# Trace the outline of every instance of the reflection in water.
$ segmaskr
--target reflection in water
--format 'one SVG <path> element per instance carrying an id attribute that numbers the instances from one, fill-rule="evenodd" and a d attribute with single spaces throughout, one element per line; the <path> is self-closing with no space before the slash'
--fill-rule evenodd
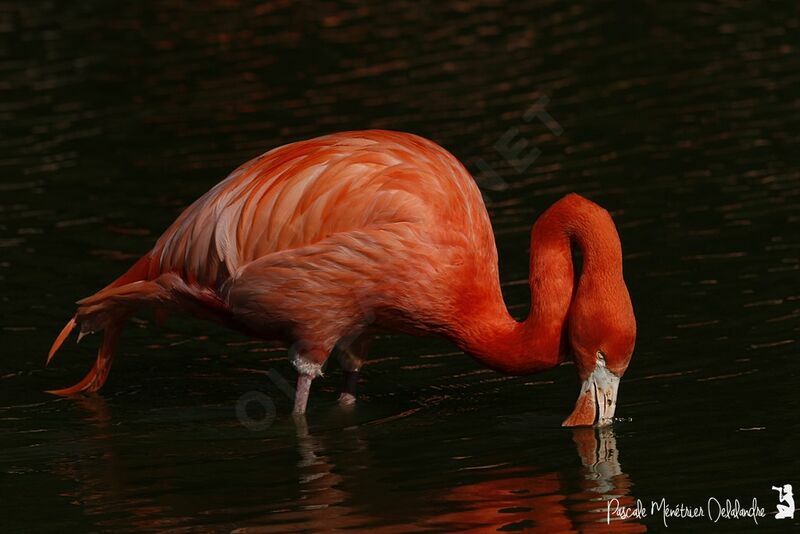
<path id="1" fill-rule="evenodd" d="M 585 482 L 583 486 L 583 498 L 577 506 L 586 511 L 580 517 L 596 526 L 599 520 L 602 524 L 601 531 L 612 530 L 622 532 L 641 532 L 646 530 L 643 525 L 632 521 L 615 521 L 610 525 L 601 522 L 608 517 L 608 500 L 616 499 L 620 507 L 632 507 L 635 501 L 630 495 L 632 484 L 629 476 L 623 472 L 620 462 L 616 439 L 612 425 L 597 429 L 591 428 L 577 428 L 572 435 L 584 468 Z M 586 492 L 598 494 L 593 497 L 584 494 Z"/>
<path id="2" fill-rule="evenodd" d="M 77 461 L 55 465 L 57 474 L 73 481 L 76 488 L 65 496 L 80 504 L 94 525 L 117 530 L 165 529 L 191 525 L 196 520 L 184 512 L 193 509 L 205 510 L 203 522 L 239 532 L 275 532 L 367 528 L 373 532 L 481 530 L 520 530 L 533 527 L 548 532 L 643 532 L 645 526 L 632 520 L 606 522 L 606 500 L 617 497 L 621 505 L 632 506 L 631 480 L 621 467 L 613 428 L 581 428 L 569 429 L 582 465 L 573 480 L 562 471 L 553 471 L 538 465 L 504 465 L 479 470 L 481 476 L 449 488 L 447 472 L 431 483 L 431 492 L 401 491 L 390 467 L 372 456 L 366 434 L 367 425 L 356 424 L 354 412 L 340 412 L 337 429 L 314 433 L 303 416 L 294 419 L 296 460 L 280 467 L 293 473 L 293 480 L 285 484 L 285 503 L 274 503 L 269 496 L 257 497 L 263 474 L 254 465 L 247 477 L 239 477 L 239 484 L 250 487 L 256 493 L 253 506 L 228 506 L 214 510 L 202 492 L 185 494 L 180 502 L 170 498 L 173 492 L 164 473 L 143 485 L 136 482 L 140 474 L 119 445 L 131 437 L 115 433 L 109 406 L 100 395 L 77 400 L 92 433 L 84 451 L 76 451 Z M 265 442 L 260 452 L 267 457 L 274 453 Z M 206 482 L 214 487 L 215 479 Z"/>
<path id="3" fill-rule="evenodd" d="M 85 411 L 85 421 L 91 425 L 92 437 L 87 443 L 76 442 L 75 455 L 78 461 L 68 460 L 57 463 L 54 470 L 57 475 L 74 480 L 75 484 L 74 490 L 66 492 L 62 496 L 70 498 L 73 504 L 79 504 L 96 526 L 118 530 L 162 528 L 170 524 L 163 519 L 170 511 L 169 506 L 158 502 L 154 488 L 137 488 L 130 484 L 134 474 L 125 463 L 125 459 L 115 448 L 118 439 L 112 427 L 111 411 L 105 399 L 99 395 L 88 395 L 74 398 L 77 406 Z M 123 514 L 125 518 L 119 526 L 107 516 Z"/>
<path id="4" fill-rule="evenodd" d="M 597 485 L 592 491 L 603 494 L 612 493 L 615 487 L 612 479 L 619 475 L 623 475 L 618 458 L 618 451 L 616 447 L 616 438 L 610 425 L 598 429 L 582 428 L 577 428 L 572 435 L 586 472 L 587 479 L 597 481 Z"/>
<path id="5" fill-rule="evenodd" d="M 614 521 L 610 524 L 606 523 L 606 500 L 616 497 L 622 505 L 629 505 L 634 500 L 628 495 L 631 485 L 629 477 L 624 473 L 618 460 L 615 437 L 611 428 L 572 428 L 573 439 L 583 467 L 584 480 L 577 489 L 568 487 L 558 472 L 546 472 L 528 476 L 523 473 L 530 468 L 512 468 L 493 472 L 494 478 L 478 483 L 460 486 L 447 493 L 445 499 L 455 504 L 458 510 L 436 518 L 430 524 L 448 529 L 520 530 L 535 527 L 543 532 L 595 531 L 600 532 L 644 532 L 645 526 L 631 521 Z"/>

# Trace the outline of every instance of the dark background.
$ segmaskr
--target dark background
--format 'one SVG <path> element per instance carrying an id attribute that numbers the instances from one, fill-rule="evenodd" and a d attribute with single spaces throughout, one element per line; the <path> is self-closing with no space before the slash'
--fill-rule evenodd
<path id="1" fill-rule="evenodd" d="M 423 529 L 660 530 L 660 517 L 608 526 L 601 522 L 610 496 L 704 506 L 708 497 L 754 499 L 772 515 L 778 495 L 770 486 L 799 481 L 798 456 L 799 205 L 800 20 L 795 3 L 734 1 L 698 3 L 526 2 L 228 2 L 0 2 L 0 335 L 0 523 L 4 530 L 221 530 L 250 526 L 277 531 L 355 527 L 373 530 Z M 241 163 L 277 145 L 334 131 L 367 128 L 406 130 L 431 138 L 458 156 L 483 184 L 499 247 L 504 290 L 514 315 L 526 314 L 528 230 L 542 209 L 574 190 L 609 208 L 618 224 L 625 253 L 625 269 L 639 324 L 638 348 L 621 388 L 617 424 L 603 432 L 561 430 L 557 424 L 570 410 L 578 388 L 569 365 L 532 377 L 510 379 L 482 369 L 442 341 L 386 336 L 374 348 L 357 411 L 344 415 L 335 406 L 338 369 L 314 387 L 306 432 L 291 421 L 288 401 L 265 374 L 270 369 L 294 380 L 283 351 L 191 319 L 175 318 L 159 331 L 145 315 L 129 328 L 108 383 L 100 395 L 77 401 L 52 398 L 41 391 L 74 383 L 89 367 L 98 340 L 68 345 L 52 368 L 42 368 L 49 344 L 81 299 L 122 273 L 187 205 Z M 274 399 L 276 422 L 266 430 L 249 430 L 236 419 L 237 399 L 254 390 Z M 724 521 L 673 519 L 669 528 L 752 531 L 750 519 Z M 532 105 L 546 101 L 553 124 L 524 117 Z M 502 149 L 508 138 L 529 143 L 516 159 Z M 798 526 L 766 516 L 758 529 Z"/>

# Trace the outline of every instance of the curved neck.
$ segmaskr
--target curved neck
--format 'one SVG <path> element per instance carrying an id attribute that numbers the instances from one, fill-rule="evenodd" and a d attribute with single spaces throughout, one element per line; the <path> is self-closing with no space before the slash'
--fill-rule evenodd
<path id="1" fill-rule="evenodd" d="M 498 280 L 494 282 L 497 288 L 462 311 L 462 321 L 454 340 L 462 349 L 490 368 L 510 374 L 527 374 L 553 367 L 562 361 L 566 353 L 565 334 L 568 314 L 575 290 L 571 247 L 573 243 L 582 250 L 583 264 L 579 285 L 592 285 L 600 279 L 622 272 L 622 256 L 618 235 L 609 214 L 597 205 L 573 193 L 558 201 L 539 217 L 532 231 L 529 283 L 531 294 L 531 307 L 528 317 L 520 323 L 510 315 L 503 301 Z"/>

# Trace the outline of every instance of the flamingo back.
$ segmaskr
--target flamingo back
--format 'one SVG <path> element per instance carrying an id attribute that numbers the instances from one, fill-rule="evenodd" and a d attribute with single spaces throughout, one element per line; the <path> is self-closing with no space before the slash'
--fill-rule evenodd
<path id="1" fill-rule="evenodd" d="M 458 235 L 474 249 L 495 257 L 488 265 L 496 265 L 496 252 L 491 226 L 477 186 L 467 171 L 454 156 L 433 142 L 407 133 L 372 130 L 339 133 L 289 144 L 272 150 L 244 164 L 186 209 L 159 239 L 151 254 L 150 278 L 166 272 L 176 272 L 189 282 L 217 288 L 244 266 L 268 254 L 308 246 L 335 234 L 398 222 L 410 223 L 425 229 L 428 236 L 441 232 Z"/>

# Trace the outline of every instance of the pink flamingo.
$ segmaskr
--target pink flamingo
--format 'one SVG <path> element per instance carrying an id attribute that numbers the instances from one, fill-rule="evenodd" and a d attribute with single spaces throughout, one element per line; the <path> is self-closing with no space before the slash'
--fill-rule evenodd
<path id="1" fill-rule="evenodd" d="M 124 321 L 141 306 L 158 310 L 180 309 L 260 338 L 282 340 L 291 345 L 290 358 L 298 372 L 294 412 L 304 414 L 311 384 L 337 343 L 346 379 L 340 402 L 353 403 L 358 373 L 364 361 L 371 334 L 378 329 L 445 337 L 489 368 L 516 376 L 546 370 L 565 360 L 571 350 L 582 385 L 576 406 L 563 425 L 607 424 L 614 415 L 619 381 L 631 358 L 635 340 L 635 317 L 623 277 L 621 245 L 613 222 L 608 212 L 577 194 L 566 195 L 540 216 L 532 230 L 529 280 L 532 306 L 527 319 L 519 323 L 508 313 L 501 294 L 496 246 L 489 218 L 476 183 L 456 158 L 433 142 L 407 133 L 374 130 L 339 133 L 285 145 L 245 163 L 185 210 L 149 251 L 118 279 L 94 295 L 79 301 L 77 312 L 60 333 L 49 352 L 48 363 L 76 325 L 83 334 L 105 332 L 93 369 L 75 386 L 51 392 L 62 396 L 97 390 L 105 383 Z M 583 269 L 575 285 L 571 248 L 574 242 L 583 252 Z"/>

